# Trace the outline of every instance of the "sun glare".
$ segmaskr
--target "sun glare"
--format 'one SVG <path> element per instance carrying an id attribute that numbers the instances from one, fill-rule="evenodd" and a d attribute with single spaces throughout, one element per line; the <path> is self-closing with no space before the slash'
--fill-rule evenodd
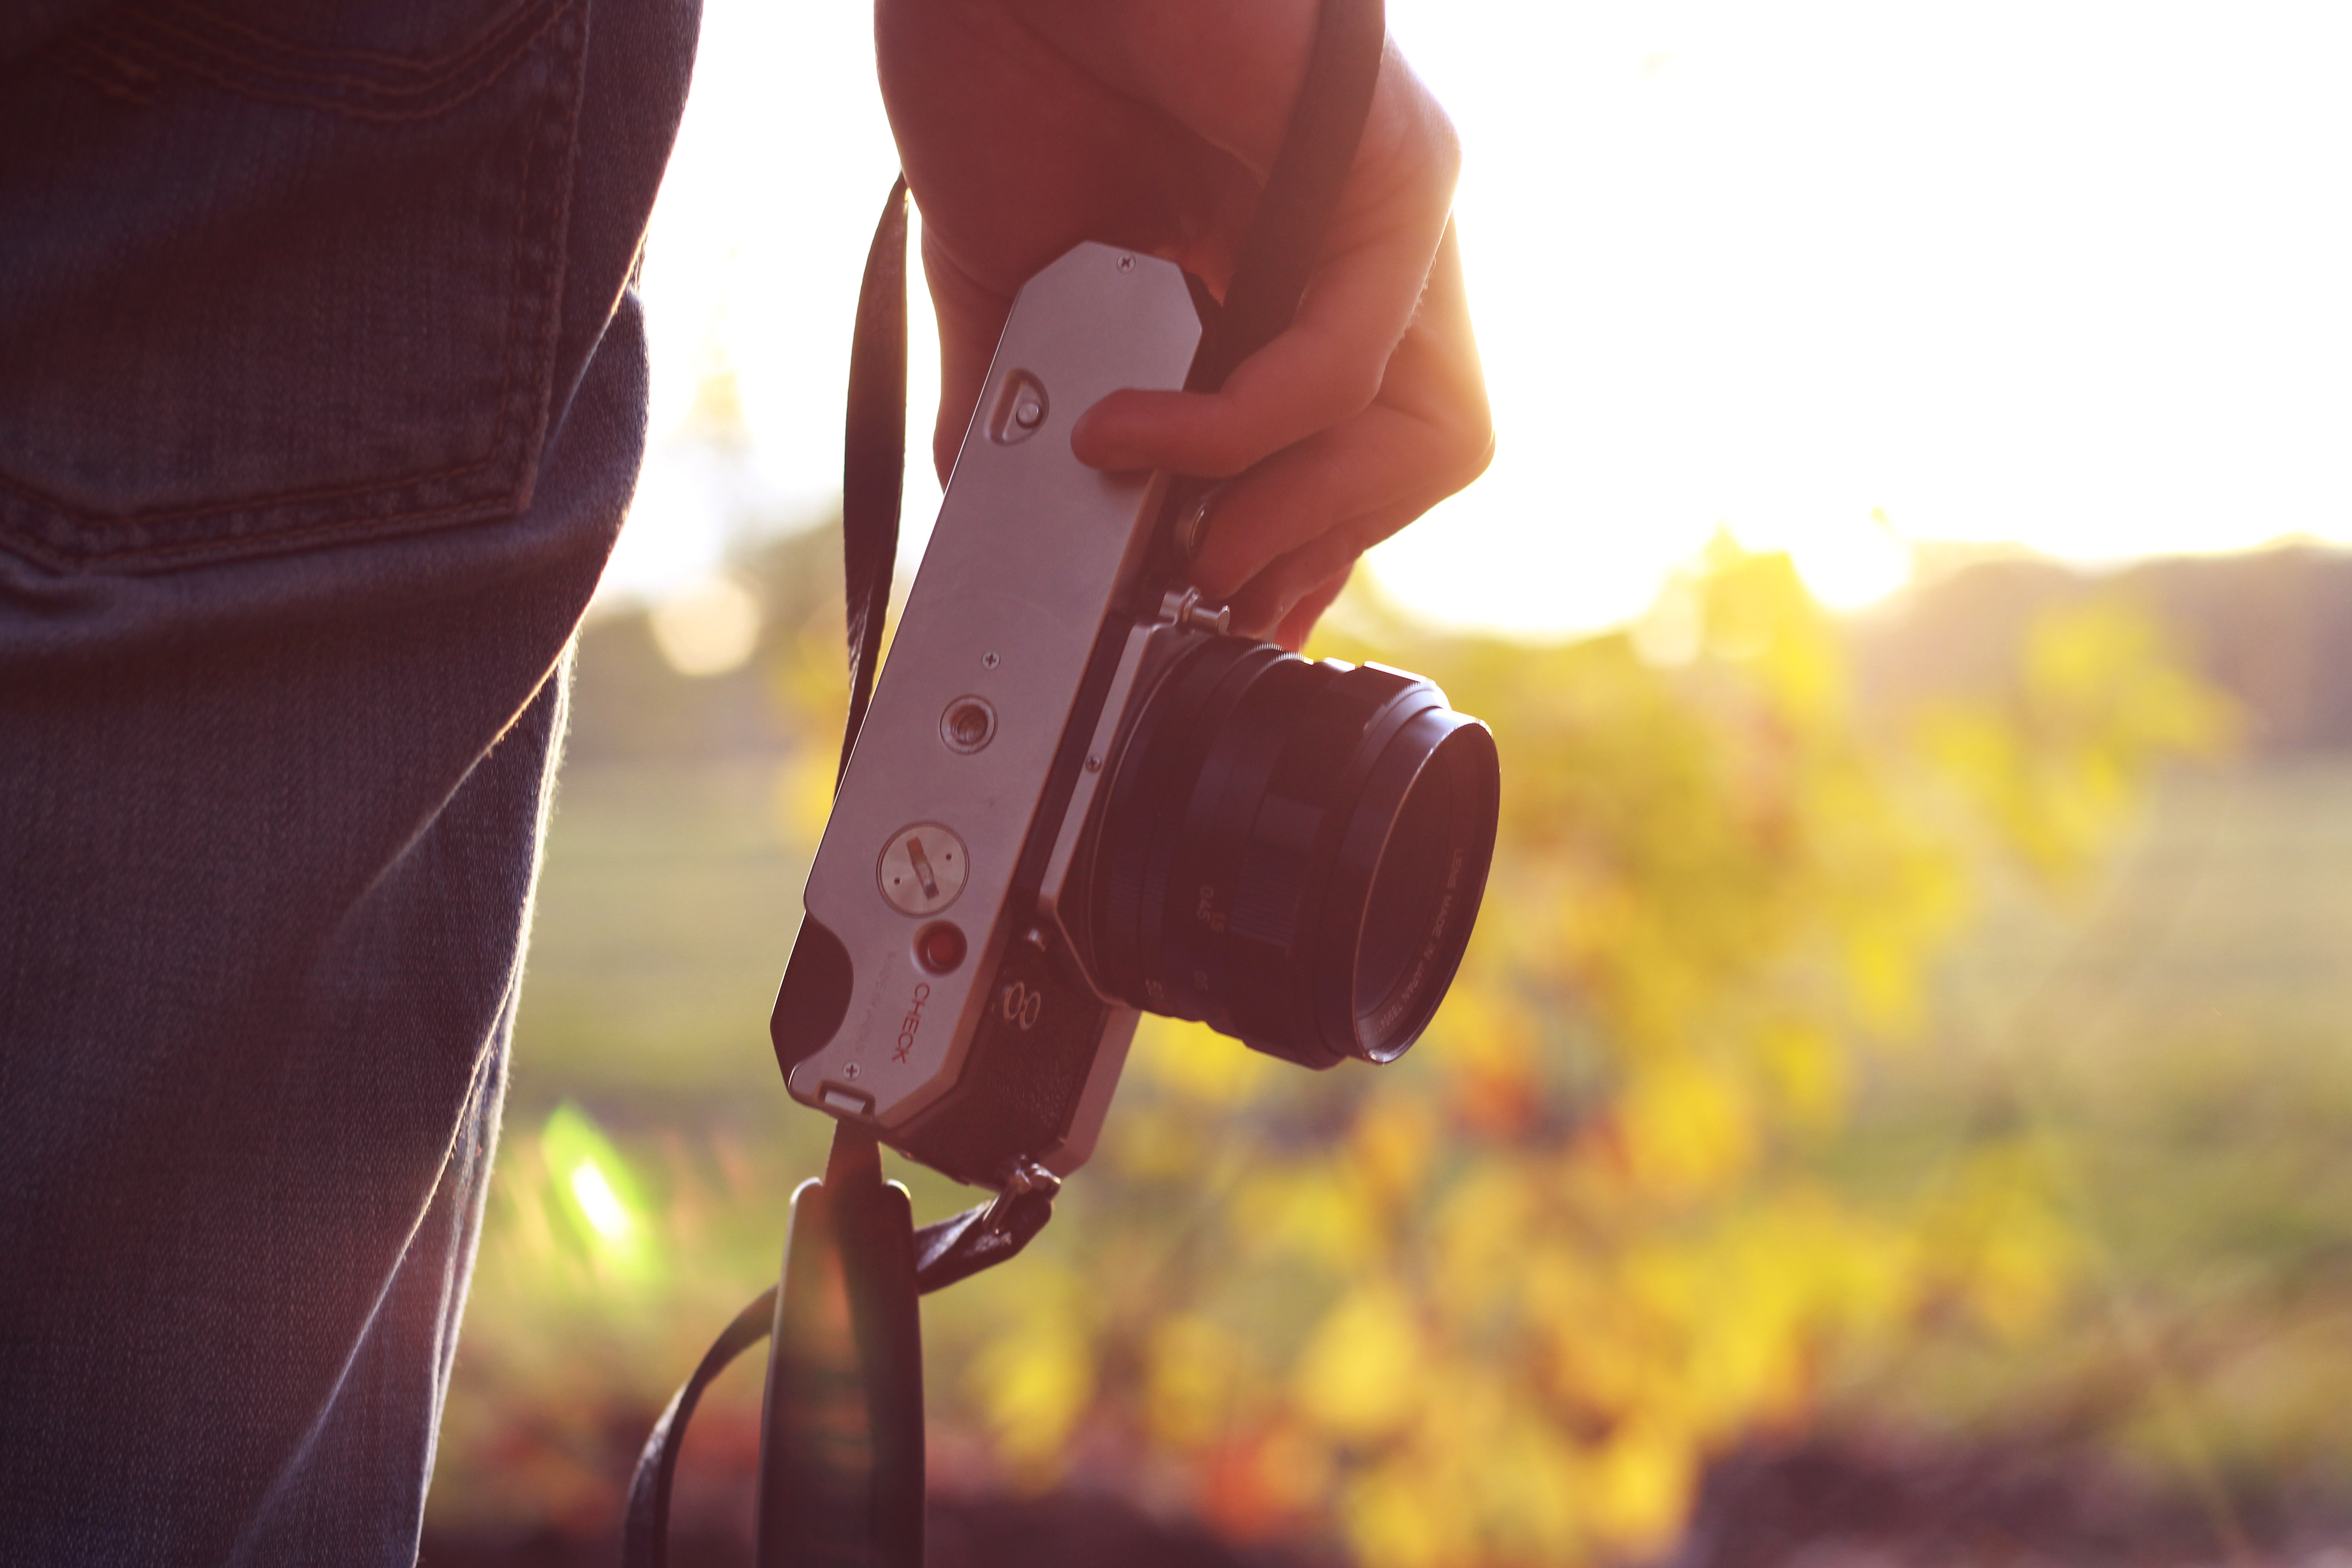
<path id="1" fill-rule="evenodd" d="M 632 1227 L 629 1214 L 603 1171 L 593 1162 L 583 1161 L 572 1169 L 568 1184 L 584 1216 L 602 1237 L 616 1240 L 627 1235 Z"/>
<path id="2" fill-rule="evenodd" d="M 2333 198 L 2352 131 L 2352 13 L 2303 4 L 2189 8 L 1998 1 L 1954 11 L 1822 0 L 1769 7 L 1716 2 L 1595 8 L 1471 0 L 1390 0 L 1392 30 L 1461 125 L 1467 158 L 1457 209 L 1499 433 L 1498 458 L 1482 481 L 1374 553 L 1372 570 L 1410 607 L 1448 621 L 1553 634 L 1627 621 L 1722 527 L 1752 549 L 1784 549 L 1826 603 L 1862 605 L 1906 581 L 1916 541 L 2007 541 L 2076 559 L 2241 548 L 2285 534 L 2352 538 L 2352 474 L 2337 458 L 2352 404 L 2352 233 Z M 656 220 L 644 284 L 655 356 L 654 455 L 611 584 L 656 595 L 707 579 L 728 536 L 720 502 L 775 521 L 815 513 L 837 486 L 841 387 L 860 262 L 893 163 L 858 6 L 793 9 L 713 0 L 687 127 Z M 719 369 L 738 376 L 751 490 L 720 497 L 698 473 L 690 413 L 698 384 Z M 906 499 L 908 552 L 919 548 L 938 500 L 919 436 Z M 918 408 L 936 395 L 931 369 L 918 363 Z"/>
<path id="3" fill-rule="evenodd" d="M 656 647 L 675 671 L 691 677 L 717 676 L 742 667 L 755 649 L 763 621 L 760 602 L 750 589 L 732 577 L 718 574 L 674 593 L 654 607 L 648 622 Z"/>

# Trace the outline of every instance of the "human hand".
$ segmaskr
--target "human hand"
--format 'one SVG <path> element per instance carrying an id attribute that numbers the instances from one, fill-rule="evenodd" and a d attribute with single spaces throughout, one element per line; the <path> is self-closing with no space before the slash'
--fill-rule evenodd
<path id="1" fill-rule="evenodd" d="M 923 222 L 923 258 L 941 331 L 942 394 L 933 452 L 945 478 L 1015 292 L 1029 276 L 1082 239 L 1099 240 L 1175 260 L 1222 294 L 1297 97 L 1316 25 L 1316 0 L 877 0 L 877 36 L 882 92 Z M 1391 44 L 1385 51 L 1363 135 L 1294 325 L 1236 368 L 1219 393 L 1117 392 L 1078 419 L 1071 441 L 1080 460 L 1107 470 L 1150 468 L 1230 480 L 1218 496 L 1192 576 L 1205 595 L 1233 605 L 1234 630 L 1297 648 L 1363 552 L 1479 475 L 1493 452 L 1491 424 L 1448 213 L 1460 155 L 1450 122 Z"/>

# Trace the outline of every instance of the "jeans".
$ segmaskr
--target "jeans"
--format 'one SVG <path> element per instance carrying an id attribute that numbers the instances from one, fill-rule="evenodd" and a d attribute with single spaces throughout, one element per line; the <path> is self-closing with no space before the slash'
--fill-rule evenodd
<path id="1" fill-rule="evenodd" d="M 0 10 L 0 1563 L 411 1563 L 496 1135 L 540 843 L 564 721 L 564 654 L 625 510 L 644 442 L 646 352 L 630 277 L 692 66 L 694 0 L 155 0 L 127 5 L 40 0 Z"/>

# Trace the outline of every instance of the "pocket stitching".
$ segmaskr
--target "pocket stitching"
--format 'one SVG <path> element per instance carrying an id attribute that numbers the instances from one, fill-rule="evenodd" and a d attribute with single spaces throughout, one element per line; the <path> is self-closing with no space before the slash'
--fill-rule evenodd
<path id="1" fill-rule="evenodd" d="M 520 406 L 529 396 L 528 386 L 551 363 L 561 331 L 565 234 L 570 212 L 569 170 L 562 170 L 545 216 L 554 251 L 543 293 L 527 295 L 524 280 L 533 229 L 531 202 L 519 198 L 511 256 L 498 417 L 480 456 L 468 462 L 326 488 L 262 492 L 196 506 L 164 506 L 121 513 L 86 512 L 2 470 L 0 487 L 66 524 L 62 535 L 45 542 L 0 514 L 0 540 L 45 564 L 62 569 L 96 564 L 132 566 L 205 556 L 263 552 L 342 531 L 388 534 L 527 506 L 536 478 L 536 456 L 545 436 L 552 389 L 537 399 L 536 417 Z M 354 511 L 347 506 L 330 518 L 188 538 L 112 543 L 103 536 L 135 532 L 163 523 L 194 522 L 242 513 L 352 501 L 372 496 L 383 498 L 383 507 Z M 551 150 L 542 141 L 551 114 L 577 108 L 577 87 L 568 94 L 559 79 L 542 87 L 524 140 L 519 190 L 530 192 Z M 515 49 L 463 93 L 434 110 L 444 113 L 495 84 L 576 6 L 577 0 L 551 0 Z M 503 458 L 518 468 L 513 482 L 418 510 L 397 504 L 399 494 L 467 479 L 500 466 Z M 229 92 L 343 113 L 331 105 L 247 93 L 192 60 L 178 62 Z M 540 343 L 528 347 L 530 317 L 540 319 Z M 421 114 L 352 117 L 398 121 L 425 117 Z M 491 46 L 485 43 L 468 52 L 472 60 Z M 518 373 L 533 372 L 518 392 Z M 560 163 L 569 146 L 552 149 Z"/>
<path id="2" fill-rule="evenodd" d="M 177 68 L 236 96 L 316 110 L 364 122 L 402 124 L 444 113 L 495 85 L 578 1 L 543 0 L 540 5 L 520 11 L 470 46 L 425 72 L 414 84 L 395 87 L 323 68 L 277 66 L 222 37 L 207 37 L 204 27 L 159 16 L 149 18 L 167 32 L 134 29 L 119 20 L 104 20 L 73 41 L 78 48 L 110 64 L 138 63 Z M 365 53 L 333 54 L 302 49 L 247 29 L 239 29 L 255 46 L 308 54 L 321 61 L 366 63 Z M 236 25 L 194 6 L 178 7 L 218 33 L 231 31 Z M 378 107 L 369 100 L 403 106 Z"/>
<path id="3" fill-rule="evenodd" d="M 167 505 L 132 512 L 101 514 L 80 511 L 56 497 L 0 472 L 0 486 L 89 526 L 132 525 L 159 519 L 199 519 L 263 506 L 332 500 L 394 488 L 464 477 L 493 465 L 507 437 L 513 404 L 512 389 L 522 330 L 520 304 L 530 216 L 527 209 L 519 212 L 511 254 L 506 338 L 508 342 L 498 399 L 499 414 L 481 458 L 448 468 L 412 471 L 393 477 L 335 487 L 260 493 L 194 507 Z M 541 154 L 538 145 L 551 105 L 544 94 L 528 132 L 521 183 L 528 187 Z M 560 291 L 560 282 L 551 279 L 550 297 Z M 559 218 L 566 214 L 568 202 L 556 209 Z"/>
<path id="4" fill-rule="evenodd" d="M 336 49 L 313 47 L 269 32 L 188 0 L 175 0 L 171 8 L 193 17 L 219 33 L 235 35 L 257 48 L 324 61 L 345 61 L 377 64 L 395 72 L 426 71 L 445 68 L 445 75 L 496 46 L 498 39 L 530 14 L 530 6 L 521 7 L 484 26 L 473 40 L 459 44 L 436 60 L 361 48 Z M 557 0 L 555 10 L 567 9 L 572 0 Z"/>

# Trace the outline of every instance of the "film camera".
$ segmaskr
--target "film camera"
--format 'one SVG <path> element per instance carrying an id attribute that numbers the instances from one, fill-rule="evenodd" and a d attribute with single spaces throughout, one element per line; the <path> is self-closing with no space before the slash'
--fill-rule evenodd
<path id="1" fill-rule="evenodd" d="M 1041 1168 L 1066 1175 L 1090 1154 L 1141 1009 L 1200 1021 L 1261 1050 L 1308 1067 L 1394 1059 L 1419 1037 L 1450 984 L 1469 937 L 1494 850 L 1499 776 L 1492 736 L 1425 679 L 1380 667 L 1315 663 L 1227 632 L 1225 615 L 1182 584 L 1189 546 L 1203 518 L 1161 475 L 1105 475 L 1072 457 L 1067 432 L 1077 416 L 1116 388 L 1181 388 L 1204 335 L 1192 285 L 1172 263 L 1084 243 L 1025 284 L 1013 308 L 804 890 L 805 916 L 779 991 L 771 1034 L 792 1093 L 957 1179 L 1000 1189 Z"/>

